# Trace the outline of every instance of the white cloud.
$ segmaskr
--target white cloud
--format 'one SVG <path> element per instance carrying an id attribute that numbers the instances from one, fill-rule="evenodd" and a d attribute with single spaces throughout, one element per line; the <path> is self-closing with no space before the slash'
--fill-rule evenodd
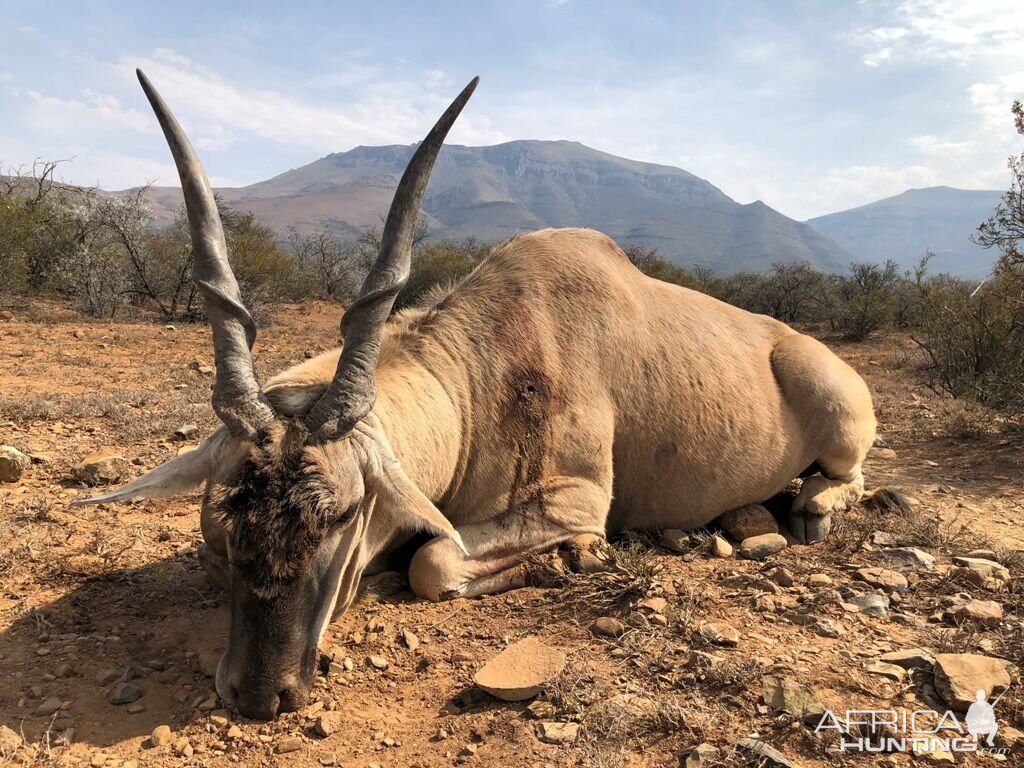
<path id="1" fill-rule="evenodd" d="M 85 89 L 82 94 L 84 99 L 64 99 L 44 95 L 35 90 L 29 90 L 24 93 L 32 105 L 27 115 L 28 119 L 40 130 L 47 133 L 59 133 L 82 128 L 83 123 L 94 122 L 108 123 L 132 131 L 149 132 L 155 130 L 152 120 L 138 110 L 124 107 L 115 96 Z"/>
<path id="2" fill-rule="evenodd" d="M 867 28 L 855 33 L 854 38 L 870 50 L 864 55 L 864 64 L 877 67 L 880 63 L 906 59 L 935 59 L 963 63 L 977 60 L 1005 57 L 1018 58 L 1020 42 L 1024 31 L 1024 4 L 1017 0 L 904 0 L 895 9 L 896 24 Z"/>
<path id="3" fill-rule="evenodd" d="M 307 146 L 318 152 L 332 152 L 362 144 L 409 143 L 422 137 L 439 114 L 438 105 L 446 105 L 456 93 L 447 74 L 439 70 L 429 71 L 416 82 L 374 82 L 364 85 L 357 100 L 342 107 L 313 104 L 274 90 L 251 88 L 229 83 L 213 71 L 197 65 L 173 51 L 159 49 L 151 57 L 123 56 L 114 67 L 123 77 L 134 79 L 134 67 L 142 69 L 190 130 L 195 130 L 194 140 L 213 148 L 230 146 L 223 137 L 247 135 L 284 144 Z M 485 122 L 468 116 L 458 122 L 451 136 L 453 142 L 482 143 L 504 140 L 506 135 L 488 128 Z M 218 126 L 212 132 L 207 126 Z M 367 71 L 360 67 L 361 76 Z"/>

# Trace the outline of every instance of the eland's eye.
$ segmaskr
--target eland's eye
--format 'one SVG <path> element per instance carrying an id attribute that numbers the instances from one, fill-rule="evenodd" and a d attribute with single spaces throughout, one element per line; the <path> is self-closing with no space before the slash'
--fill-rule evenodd
<path id="1" fill-rule="evenodd" d="M 344 524 L 353 520 L 362 503 L 362 499 L 350 505 L 337 519 L 336 524 Z"/>

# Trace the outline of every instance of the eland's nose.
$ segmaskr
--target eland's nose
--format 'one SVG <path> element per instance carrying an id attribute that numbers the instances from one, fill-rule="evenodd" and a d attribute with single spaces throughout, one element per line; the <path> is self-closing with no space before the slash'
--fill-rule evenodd
<path id="1" fill-rule="evenodd" d="M 298 683 L 287 682 L 281 690 L 273 693 L 273 688 L 265 688 L 249 691 L 242 688 L 236 688 L 232 691 L 235 704 L 241 714 L 251 719 L 262 720 L 273 720 L 280 714 L 284 712 L 296 711 L 302 707 L 308 697 L 307 691 Z"/>
<path id="2" fill-rule="evenodd" d="M 251 695 L 244 692 L 236 692 L 236 704 L 240 713 L 250 719 L 267 721 L 275 719 L 281 710 L 281 697 L 278 693 L 266 694 L 259 692 Z"/>

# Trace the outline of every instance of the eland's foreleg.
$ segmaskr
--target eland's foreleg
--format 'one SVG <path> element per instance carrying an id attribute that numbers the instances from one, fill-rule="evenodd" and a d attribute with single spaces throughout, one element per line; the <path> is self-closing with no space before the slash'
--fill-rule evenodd
<path id="1" fill-rule="evenodd" d="M 409 571 L 409 583 L 418 596 L 434 601 L 502 592 L 528 585 L 529 570 L 524 560 L 531 555 L 568 543 L 572 565 L 574 549 L 583 570 L 593 569 L 595 543 L 603 539 L 605 522 L 610 502 L 610 492 L 589 482 L 567 478 L 558 478 L 543 482 L 542 500 L 534 500 L 486 521 L 456 527 L 468 552 L 468 556 L 449 537 L 436 537 L 419 548 L 413 557 Z"/>

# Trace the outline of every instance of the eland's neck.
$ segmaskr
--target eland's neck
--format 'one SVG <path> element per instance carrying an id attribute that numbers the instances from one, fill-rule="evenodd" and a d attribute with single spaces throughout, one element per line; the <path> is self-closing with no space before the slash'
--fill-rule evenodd
<path id="1" fill-rule="evenodd" d="M 465 449 L 464 445 L 465 421 L 468 417 L 467 388 L 466 383 L 450 373 L 459 369 L 446 359 L 444 353 L 425 355 L 402 349 L 395 350 L 383 360 L 377 371 L 378 397 L 374 412 L 380 420 L 387 436 L 406 473 L 431 500 L 439 503 L 460 477 L 465 464 Z"/>

